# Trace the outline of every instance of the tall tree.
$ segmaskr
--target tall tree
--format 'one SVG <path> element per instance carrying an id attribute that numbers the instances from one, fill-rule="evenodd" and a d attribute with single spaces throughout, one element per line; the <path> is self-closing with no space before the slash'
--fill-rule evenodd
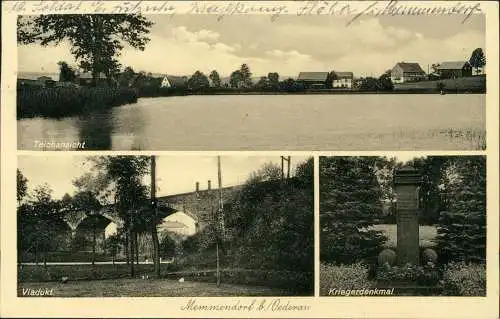
<path id="1" fill-rule="evenodd" d="M 240 88 L 243 82 L 243 78 L 242 74 L 240 70 L 237 70 L 231 73 L 229 82 L 231 87 L 234 88 Z"/>
<path id="2" fill-rule="evenodd" d="M 18 168 L 17 170 L 17 200 L 19 204 L 25 197 L 26 197 L 28 189 L 28 181 L 27 179 Z"/>
<path id="3" fill-rule="evenodd" d="M 322 157 L 320 161 L 320 228 L 321 260 L 338 264 L 348 264 L 360 261 L 370 261 L 377 256 L 385 239 L 379 231 L 369 230 L 369 226 L 378 223 L 383 216 L 382 205 L 382 192 L 375 173 L 376 165 L 379 159 L 375 157 Z"/>
<path id="4" fill-rule="evenodd" d="M 140 214 L 144 212 L 144 207 L 148 207 L 148 196 L 149 190 L 142 182 L 143 177 L 149 172 L 149 164 L 150 158 L 146 156 L 103 156 L 91 158 L 91 162 L 95 171 L 99 171 L 98 180 L 102 181 L 101 189 L 107 189 L 110 185 L 114 196 L 117 209 L 120 216 L 124 222 L 126 233 L 127 250 L 130 262 L 130 276 L 135 277 L 134 257 L 138 253 L 134 245 L 134 240 L 136 232 L 140 229 L 144 219 Z"/>
<path id="5" fill-rule="evenodd" d="M 276 72 L 269 72 L 267 78 L 268 78 L 268 82 L 271 89 L 276 90 L 279 88 L 279 74 Z"/>
<path id="6" fill-rule="evenodd" d="M 133 85 L 134 81 L 136 78 L 136 74 L 132 67 L 128 66 L 126 67 L 125 67 L 123 71 L 120 75 L 119 80 L 119 85 L 122 87 L 129 87 Z"/>
<path id="7" fill-rule="evenodd" d="M 476 74 L 480 74 L 480 69 L 484 67 L 486 64 L 486 58 L 482 48 L 476 48 L 472 53 L 471 57 L 470 57 L 469 61 L 470 65 L 476 69 Z"/>
<path id="8" fill-rule="evenodd" d="M 255 87 L 259 89 L 265 89 L 269 88 L 269 82 L 267 77 L 263 76 L 262 76 L 256 84 Z"/>
<path id="9" fill-rule="evenodd" d="M 197 70 L 191 77 L 188 81 L 188 87 L 195 92 L 202 91 L 210 86 L 209 81 L 205 74 Z"/>
<path id="10" fill-rule="evenodd" d="M 209 76 L 210 80 L 211 80 L 213 85 L 215 88 L 219 88 L 221 85 L 221 80 L 219 75 L 217 71 L 216 70 L 212 70 Z"/>
<path id="11" fill-rule="evenodd" d="M 67 14 L 63 15 L 40 15 L 33 17 L 18 17 L 18 42 L 22 44 L 39 43 L 44 46 L 51 44 L 58 44 L 65 40 L 69 41 L 72 53 L 81 68 L 92 73 L 94 85 L 101 72 L 109 76 L 117 71 L 119 64 L 117 58 L 126 44 L 142 51 L 149 40 L 147 36 L 153 23 L 141 15 L 133 14 Z"/>
<path id="12" fill-rule="evenodd" d="M 240 68 L 241 75 L 243 84 L 244 87 L 248 88 L 252 86 L 252 78 L 251 80 L 252 74 L 248 65 L 246 64 L 242 64 Z"/>
<path id="13" fill-rule="evenodd" d="M 452 158 L 446 167 L 441 186 L 448 205 L 447 209 L 440 213 L 437 241 L 441 259 L 445 262 L 451 261 L 482 262 L 486 261 L 486 158 L 482 156 L 462 156 Z"/>
<path id="14" fill-rule="evenodd" d="M 59 76 L 59 81 L 62 82 L 71 82 L 76 78 L 76 74 L 74 70 L 64 61 L 59 61 L 58 64 L 60 69 Z"/>
<path id="15" fill-rule="evenodd" d="M 33 190 L 32 198 L 33 199 L 30 204 L 31 208 L 30 213 L 30 218 L 34 224 L 32 238 L 34 237 L 36 254 L 42 249 L 44 266 L 47 267 L 47 254 L 53 244 L 57 234 L 61 230 L 57 227 L 62 223 L 62 213 L 60 209 L 60 203 L 52 198 L 52 191 L 48 185 L 44 184 L 37 187 Z"/>

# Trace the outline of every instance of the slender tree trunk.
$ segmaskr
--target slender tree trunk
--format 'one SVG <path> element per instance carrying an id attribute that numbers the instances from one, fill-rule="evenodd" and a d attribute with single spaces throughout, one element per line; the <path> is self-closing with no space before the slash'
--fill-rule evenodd
<path id="1" fill-rule="evenodd" d="M 43 249 L 43 260 L 44 268 L 47 268 L 47 250 L 46 243 L 44 240 Z"/>
<path id="2" fill-rule="evenodd" d="M 134 258 L 134 240 L 133 227 L 132 214 L 132 210 L 130 209 L 128 213 L 129 215 L 129 230 L 128 228 L 129 235 L 129 239 L 128 241 L 130 253 L 130 274 L 132 278 L 135 277 Z"/>
<path id="3" fill-rule="evenodd" d="M 138 232 L 135 232 L 134 241 L 135 248 L 134 246 L 136 257 L 136 263 L 138 266 L 139 262 L 139 254 L 138 237 Z"/>
<path id="4" fill-rule="evenodd" d="M 124 248 L 126 256 L 126 264 L 129 265 L 130 261 L 129 241 L 129 231 L 127 230 L 125 234 L 125 246 Z"/>
<path id="5" fill-rule="evenodd" d="M 95 220 L 93 221 L 92 234 L 92 265 L 94 269 L 95 263 L 96 245 L 96 233 Z"/>
<path id="6" fill-rule="evenodd" d="M 38 265 L 38 237 L 36 237 L 35 242 L 35 265 L 39 266 Z"/>
<path id="7" fill-rule="evenodd" d="M 151 158 L 151 202 L 153 211 L 153 215 L 151 223 L 151 232 L 153 244 L 153 258 L 156 277 L 160 277 L 161 273 L 159 251 L 159 241 L 156 224 L 157 216 L 156 188 L 156 159 L 154 155 Z"/>

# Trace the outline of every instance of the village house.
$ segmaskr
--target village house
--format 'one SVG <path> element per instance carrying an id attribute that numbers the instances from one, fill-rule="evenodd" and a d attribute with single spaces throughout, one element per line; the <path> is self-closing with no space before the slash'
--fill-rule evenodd
<path id="1" fill-rule="evenodd" d="M 332 85 L 333 88 L 345 88 L 352 89 L 353 85 L 353 73 L 351 72 L 337 72 L 335 71 L 334 73 Z"/>
<path id="2" fill-rule="evenodd" d="M 89 86 L 93 84 L 93 77 L 91 72 L 84 72 L 79 74 L 78 74 L 76 78 L 77 83 L 83 86 Z M 105 74 L 101 72 L 96 79 L 96 85 L 107 85 L 108 81 L 108 80 Z"/>
<path id="3" fill-rule="evenodd" d="M 391 81 L 394 83 L 399 83 L 412 82 L 419 81 L 426 78 L 426 74 L 423 70 L 418 63 L 398 62 L 391 70 Z"/>
<path id="4" fill-rule="evenodd" d="M 469 62 L 465 61 L 452 61 L 450 62 L 442 62 L 437 68 L 437 73 L 441 78 L 446 79 L 464 77 L 472 76 L 472 67 Z"/>
<path id="5" fill-rule="evenodd" d="M 161 77 L 161 82 L 160 87 L 163 88 L 185 88 L 187 85 L 188 78 L 185 76 L 179 76 L 165 75 Z"/>
<path id="6" fill-rule="evenodd" d="M 24 73 L 19 73 L 18 76 L 17 82 L 19 86 L 25 86 L 36 87 L 41 88 L 54 86 L 57 81 L 52 77 L 44 75 L 40 76 L 40 73 L 36 74 Z"/>
<path id="7" fill-rule="evenodd" d="M 300 72 L 298 76 L 297 81 L 303 83 L 305 88 L 310 88 L 321 89 L 328 88 L 331 84 L 332 83 L 328 83 L 330 79 L 329 74 L 329 72 Z"/>

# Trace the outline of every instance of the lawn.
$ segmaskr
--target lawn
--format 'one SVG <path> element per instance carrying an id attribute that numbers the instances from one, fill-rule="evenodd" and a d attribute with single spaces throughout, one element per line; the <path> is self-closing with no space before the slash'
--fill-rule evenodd
<path id="1" fill-rule="evenodd" d="M 426 248 L 435 246 L 436 244 L 434 241 L 437 235 L 437 228 L 434 226 L 427 226 L 419 225 L 419 239 L 420 247 L 424 247 Z M 397 224 L 380 224 L 378 225 L 373 225 L 370 229 L 382 231 L 384 235 L 388 237 L 388 239 L 384 246 L 391 248 L 395 248 L 397 245 Z"/>
<path id="2" fill-rule="evenodd" d="M 71 281 L 67 283 L 57 282 L 32 282 L 18 283 L 18 296 L 23 297 L 23 289 L 48 289 L 53 291 L 53 297 L 185 297 L 194 296 L 201 297 L 205 296 L 209 297 L 220 296 L 277 296 L 290 295 L 286 291 L 278 289 L 264 287 L 229 284 L 222 284 L 218 288 L 215 283 L 197 282 L 190 281 L 180 282 L 176 280 L 162 279 L 126 279 L 107 280 L 79 281 Z"/>

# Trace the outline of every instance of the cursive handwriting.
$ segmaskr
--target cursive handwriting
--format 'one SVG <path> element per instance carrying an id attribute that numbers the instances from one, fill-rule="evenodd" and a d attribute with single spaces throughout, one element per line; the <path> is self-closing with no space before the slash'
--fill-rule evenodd
<path id="1" fill-rule="evenodd" d="M 191 2 L 185 1 L 108 1 L 99 0 L 95 1 L 10 1 L 1 3 L 3 8 L 6 12 L 22 14 L 42 14 L 95 13 L 144 14 L 188 14 L 215 15 L 217 20 L 221 21 L 224 17 L 234 15 L 245 15 L 260 14 L 269 15 L 272 21 L 276 21 L 281 15 L 294 14 L 298 16 L 315 16 L 326 15 L 338 17 L 343 16 L 350 18 L 346 25 L 347 26 L 364 16 L 445 16 L 454 15 L 463 16 L 462 24 L 466 22 L 472 15 L 484 13 L 479 2 L 454 2 L 450 1 L 436 3 L 424 1 L 420 2 L 406 1 L 372 1 L 351 3 L 347 1 L 285 1 L 281 2 L 253 1 L 195 1 Z"/>

